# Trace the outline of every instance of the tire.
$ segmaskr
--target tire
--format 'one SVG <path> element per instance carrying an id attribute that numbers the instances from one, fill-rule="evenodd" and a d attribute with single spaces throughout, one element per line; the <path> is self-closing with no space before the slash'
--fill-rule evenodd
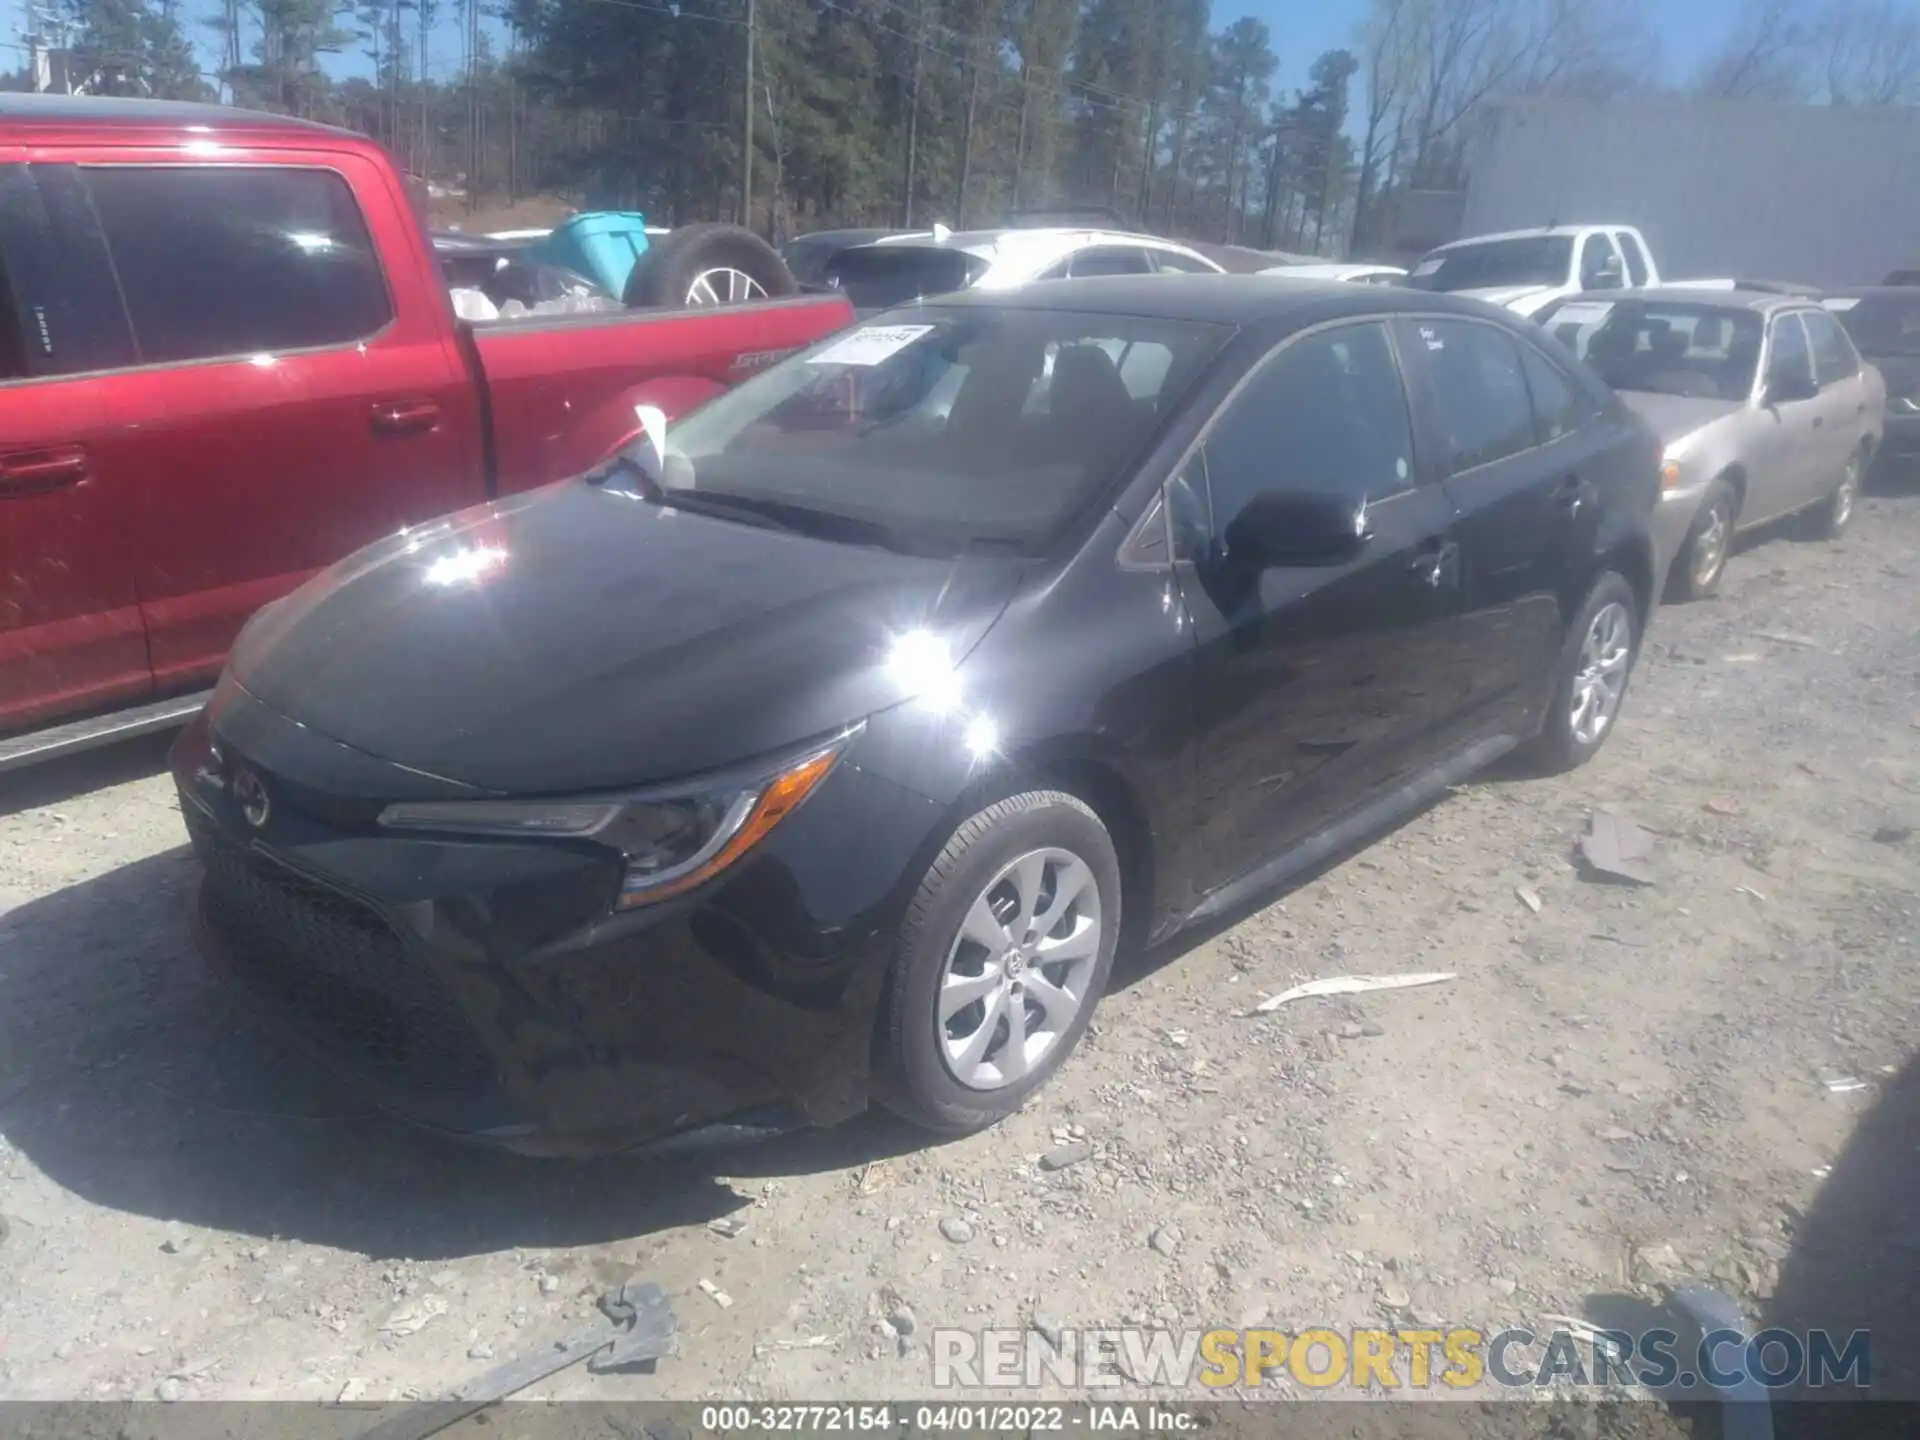
<path id="1" fill-rule="evenodd" d="M 628 307 L 669 308 L 734 303 L 790 296 L 798 291 L 794 277 L 772 247 L 748 229 L 727 224 L 695 224 L 673 230 L 649 248 L 632 270 L 622 298 Z"/>
<path id="2" fill-rule="evenodd" d="M 1541 730 L 1531 746 L 1529 757 L 1543 773 L 1562 773 L 1582 766 L 1595 756 L 1616 727 L 1640 645 L 1643 622 L 1641 608 L 1628 581 L 1616 571 L 1601 576 L 1578 611 L 1574 624 L 1570 626 L 1558 660 L 1548 706 Z M 1589 662 L 1588 640 L 1596 636 L 1601 616 L 1613 607 L 1625 626 L 1625 652 L 1617 669 L 1610 672 L 1614 679 L 1611 706 L 1596 734 L 1588 732 L 1576 723 L 1576 693 Z"/>
<path id="3" fill-rule="evenodd" d="M 1693 523 L 1673 563 L 1668 582 L 1669 598 L 1678 602 L 1704 599 L 1718 591 L 1732 546 L 1738 511 L 1738 495 L 1725 480 L 1715 479 L 1702 496 Z"/>
<path id="4" fill-rule="evenodd" d="M 988 805 L 959 826 L 924 876 L 899 932 L 876 1037 L 875 1096 L 889 1111 L 936 1132 L 962 1133 L 986 1127 L 1013 1112 L 1057 1070 L 1081 1039 L 1109 979 L 1121 918 L 1121 872 L 1113 841 L 1097 815 L 1079 799 L 1061 792 L 1037 789 Z M 1081 885 L 1056 923 L 1054 945 L 1081 936 L 1067 958 L 1050 961 L 1018 931 L 1012 955 L 996 944 L 999 958 L 965 929 L 979 901 L 990 919 L 1019 918 L 1023 872 L 1033 877 L 1031 895 L 1042 914 L 1077 865 L 1084 868 Z M 1018 996 L 1029 1058 L 1018 1074 L 1010 1074 L 1010 1000 Z M 988 987 L 968 990 L 943 1021 L 939 994 L 950 978 Z M 1041 983 L 1057 998 L 1049 1006 L 1038 997 Z"/>
<path id="5" fill-rule="evenodd" d="M 1833 490 L 1809 512 L 1810 529 L 1814 537 L 1823 540 L 1837 540 L 1846 532 L 1857 508 L 1866 466 L 1866 452 L 1864 447 L 1853 452 Z"/>

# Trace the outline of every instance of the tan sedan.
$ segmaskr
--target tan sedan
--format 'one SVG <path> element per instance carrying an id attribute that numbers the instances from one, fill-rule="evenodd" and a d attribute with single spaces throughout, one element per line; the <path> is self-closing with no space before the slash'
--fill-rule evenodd
<path id="1" fill-rule="evenodd" d="M 1862 360 L 1833 314 L 1806 299 L 1778 294 L 1665 287 L 1559 301 L 1538 316 L 1539 323 L 1588 363 L 1653 427 L 1665 446 L 1661 502 L 1654 524 L 1656 555 L 1670 599 L 1696 599 L 1717 589 L 1736 534 L 1789 514 L 1805 511 L 1824 536 L 1837 538 L 1851 520 L 1865 471 L 1885 429 L 1886 390 L 1880 373 Z"/>

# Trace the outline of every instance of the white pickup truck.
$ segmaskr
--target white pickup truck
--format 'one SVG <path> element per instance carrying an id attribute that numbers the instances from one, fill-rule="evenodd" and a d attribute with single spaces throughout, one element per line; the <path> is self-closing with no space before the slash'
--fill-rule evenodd
<path id="1" fill-rule="evenodd" d="M 1412 269 L 1405 283 L 1414 288 L 1468 294 L 1531 317 L 1553 300 L 1581 293 L 1658 285 L 1662 280 L 1644 239 L 1636 228 L 1623 225 L 1569 225 L 1464 238 L 1430 251 Z"/>

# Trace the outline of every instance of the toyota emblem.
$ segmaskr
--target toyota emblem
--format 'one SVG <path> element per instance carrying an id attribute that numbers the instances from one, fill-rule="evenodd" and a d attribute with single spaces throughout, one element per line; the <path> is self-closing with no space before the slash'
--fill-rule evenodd
<path id="1" fill-rule="evenodd" d="M 271 814 L 271 802 L 263 782 L 252 770 L 242 768 L 235 774 L 232 784 L 232 793 L 247 823 L 256 830 L 264 828 Z"/>

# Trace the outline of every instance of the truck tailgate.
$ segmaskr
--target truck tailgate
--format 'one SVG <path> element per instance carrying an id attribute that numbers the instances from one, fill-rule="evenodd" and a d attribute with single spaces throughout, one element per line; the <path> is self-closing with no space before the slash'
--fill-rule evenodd
<path id="1" fill-rule="evenodd" d="M 639 431 L 632 407 L 640 403 L 656 404 L 672 417 L 688 410 L 789 354 L 851 323 L 852 308 L 839 296 L 813 296 L 725 308 L 594 313 L 492 322 L 471 327 L 472 355 L 489 408 L 495 493 L 511 493 L 576 474 L 600 461 Z"/>

